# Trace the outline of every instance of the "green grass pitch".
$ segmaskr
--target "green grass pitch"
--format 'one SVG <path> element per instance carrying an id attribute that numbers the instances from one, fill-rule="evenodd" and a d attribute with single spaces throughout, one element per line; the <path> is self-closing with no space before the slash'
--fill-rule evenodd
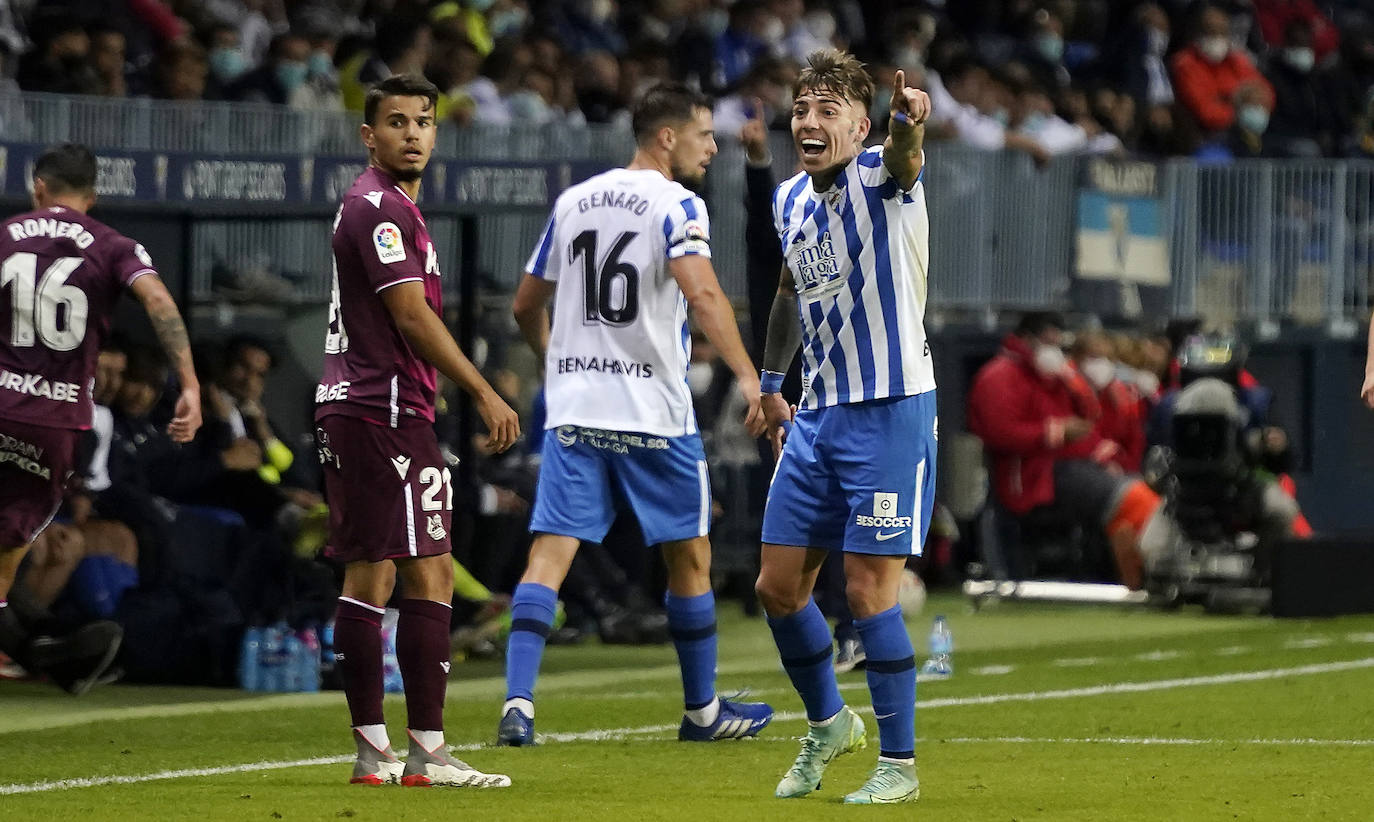
<path id="1" fill-rule="evenodd" d="M 1374 617 L 1289 621 L 1089 607 L 1006 605 L 974 613 L 959 598 L 936 595 L 910 626 L 919 654 L 933 612 L 948 613 L 956 642 L 954 678 L 918 685 L 918 761 L 923 793 L 917 803 L 895 809 L 844 807 L 837 800 L 862 782 L 876 757 L 877 738 L 861 671 L 841 677 L 842 692 L 869 722 L 870 749 L 835 761 L 820 791 L 803 800 L 775 800 L 772 789 L 794 755 L 805 726 L 762 619 L 745 619 L 732 604 L 722 607 L 719 682 L 722 691 L 748 686 L 781 714 L 757 741 L 679 744 L 680 688 L 673 649 L 587 645 L 549 649 L 539 689 L 537 730 L 549 738 L 533 750 L 491 748 L 503 688 L 499 663 L 455 665 L 446 717 L 449 739 L 475 767 L 509 773 L 515 785 L 505 790 L 368 788 L 347 785 L 351 747 L 342 693 L 258 695 L 223 690 L 112 686 L 76 700 L 40 683 L 0 683 L 1 820 L 453 820 L 798 820 L 872 817 L 941 820 L 1362 820 L 1374 818 Z M 387 697 L 392 739 L 403 739 L 404 711 L 400 698 Z"/>

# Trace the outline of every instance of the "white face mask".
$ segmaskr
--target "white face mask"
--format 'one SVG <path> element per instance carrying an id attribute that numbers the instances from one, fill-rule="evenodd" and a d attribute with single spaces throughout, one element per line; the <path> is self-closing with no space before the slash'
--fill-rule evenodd
<path id="1" fill-rule="evenodd" d="M 770 44 L 776 44 L 781 43 L 786 33 L 785 27 L 781 20 L 776 17 L 770 17 L 763 29 L 761 33 L 761 37 L 764 42 Z"/>
<path id="2" fill-rule="evenodd" d="M 1100 391 L 1113 381 L 1115 377 L 1115 365 L 1112 360 L 1105 357 L 1093 357 L 1084 360 L 1080 366 L 1080 370 L 1084 376 L 1095 389 Z"/>
<path id="3" fill-rule="evenodd" d="M 1221 36 L 1208 36 L 1200 38 L 1197 42 L 1197 47 L 1206 60 L 1214 64 L 1223 61 L 1229 53 L 1231 47 L 1228 38 Z"/>
<path id="4" fill-rule="evenodd" d="M 1057 346 L 1045 344 L 1039 344 L 1035 346 L 1034 357 L 1034 367 L 1045 376 L 1055 376 L 1062 373 L 1067 363 L 1067 359 L 1062 350 Z"/>
<path id="5" fill-rule="evenodd" d="M 1309 73 L 1315 67 L 1315 53 L 1312 48 L 1302 47 L 1285 48 L 1283 53 L 1285 61 L 1295 70 L 1302 73 Z"/>

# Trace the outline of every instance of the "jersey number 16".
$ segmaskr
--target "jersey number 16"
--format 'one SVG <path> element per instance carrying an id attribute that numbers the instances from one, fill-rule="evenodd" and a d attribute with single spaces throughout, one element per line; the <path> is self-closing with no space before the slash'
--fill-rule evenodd
<path id="1" fill-rule="evenodd" d="M 631 264 L 620 259 L 627 245 L 637 236 L 637 232 L 624 232 L 618 235 L 598 268 L 597 253 L 597 231 L 586 230 L 575 236 L 570 245 L 570 262 L 582 256 L 585 288 L 584 301 L 584 320 L 586 324 L 602 323 L 614 326 L 625 326 L 634 322 L 639 312 L 639 271 Z"/>

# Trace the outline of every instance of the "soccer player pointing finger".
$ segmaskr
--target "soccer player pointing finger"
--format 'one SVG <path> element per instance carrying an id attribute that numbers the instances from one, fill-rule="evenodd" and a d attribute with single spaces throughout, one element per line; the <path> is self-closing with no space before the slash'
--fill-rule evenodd
<path id="1" fill-rule="evenodd" d="M 925 92 L 905 87 L 903 72 L 897 72 L 885 144 L 865 150 L 874 85 L 860 63 L 845 52 L 829 50 L 813 53 L 795 85 L 792 130 L 803 171 L 777 188 L 772 210 L 785 260 L 769 322 L 762 381 L 763 409 L 775 444 L 792 413 L 779 391 L 783 373 L 801 344 L 804 394 L 784 443 L 765 509 L 760 575 L 756 586 L 785 667 L 804 704 L 811 728 L 793 765 L 775 789 L 777 797 L 801 797 L 819 788 L 824 767 L 836 756 L 864 747 L 866 731 L 858 715 L 844 704 L 835 682 L 829 625 L 810 596 L 828 551 L 843 551 L 849 604 L 867 656 L 867 677 L 881 743 L 878 764 L 867 783 L 845 797 L 845 803 L 886 803 L 913 800 L 919 795 L 914 756 L 915 656 L 896 600 L 906 559 L 921 552 L 933 508 L 936 426 L 935 379 L 923 325 L 928 255 L 928 223 L 922 183 L 924 121 L 931 107 Z"/>

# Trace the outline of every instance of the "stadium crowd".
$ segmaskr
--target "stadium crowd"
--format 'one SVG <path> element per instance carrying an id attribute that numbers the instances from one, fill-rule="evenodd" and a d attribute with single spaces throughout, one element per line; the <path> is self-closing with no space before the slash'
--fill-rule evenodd
<path id="1" fill-rule="evenodd" d="M 360 110 L 366 86 L 390 73 L 422 72 L 442 89 L 441 115 L 460 125 L 624 123 L 630 99 L 657 79 L 682 79 L 718 97 L 718 131 L 734 135 L 758 98 L 774 127 L 786 124 L 792 78 L 806 53 L 826 45 L 848 47 L 867 62 L 880 90 L 898 69 L 933 96 L 930 138 L 1026 152 L 1042 162 L 1059 153 L 1090 152 L 1150 156 L 1193 154 L 1217 160 L 1244 157 L 1374 156 L 1374 16 L 1360 0 L 867 0 L 167 0 L 0 0 L 0 48 L 4 75 L 25 91 L 277 103 L 305 110 Z M 873 110 L 888 106 L 880 93 Z"/>

